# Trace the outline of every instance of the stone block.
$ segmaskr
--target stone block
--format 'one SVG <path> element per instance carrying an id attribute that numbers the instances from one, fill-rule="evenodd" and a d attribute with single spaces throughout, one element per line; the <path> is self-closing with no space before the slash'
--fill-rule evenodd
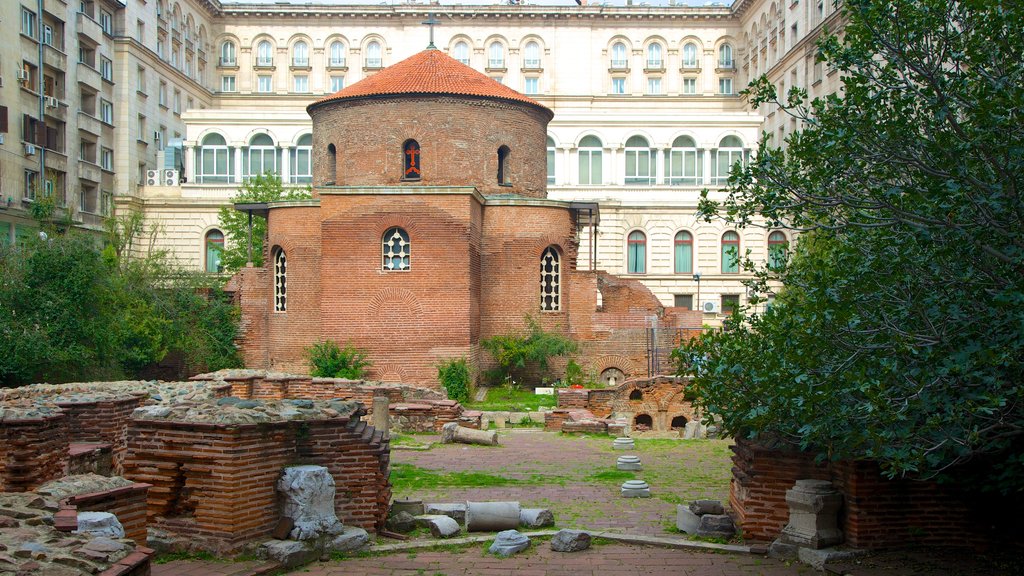
<path id="1" fill-rule="evenodd" d="M 728 515 L 722 514 L 720 515 L 708 514 L 700 516 L 700 522 L 696 534 L 703 537 L 730 538 L 735 535 L 735 526 L 733 520 Z"/>
<path id="2" fill-rule="evenodd" d="M 357 527 L 349 526 L 343 528 L 343 532 L 332 539 L 330 546 L 331 551 L 345 552 L 358 551 L 368 547 L 370 543 L 369 535 L 366 530 Z"/>
<path id="3" fill-rule="evenodd" d="M 294 568 L 313 561 L 320 557 L 320 551 L 305 542 L 290 540 L 270 540 L 262 544 L 259 550 L 260 556 L 276 562 L 288 569 Z"/>
<path id="4" fill-rule="evenodd" d="M 287 467 L 277 484 L 277 488 L 283 499 L 282 515 L 292 519 L 295 525 L 289 537 L 296 540 L 308 540 L 327 535 L 336 535 L 341 533 L 343 527 L 334 511 L 335 491 L 335 481 L 325 466 L 310 465 Z"/>
<path id="5" fill-rule="evenodd" d="M 630 455 L 625 455 L 617 458 L 616 467 L 618 470 L 625 471 L 642 471 L 642 464 L 638 456 Z"/>
<path id="6" fill-rule="evenodd" d="M 696 534 L 700 524 L 700 517 L 692 512 L 687 505 L 677 505 L 677 511 L 676 526 L 679 530 L 688 534 Z"/>
<path id="7" fill-rule="evenodd" d="M 529 538 L 516 530 L 506 530 L 498 533 L 495 540 L 489 548 L 489 552 L 503 557 L 507 557 L 511 555 L 522 551 L 528 548 L 530 544 Z"/>
<path id="8" fill-rule="evenodd" d="M 842 542 L 843 538 L 842 532 L 838 527 L 838 513 L 843 501 L 843 497 L 828 480 L 802 479 L 796 481 L 794 487 L 786 492 L 786 500 L 790 512 L 789 521 L 779 537 L 784 542 L 810 548 L 821 549 Z"/>
<path id="9" fill-rule="evenodd" d="M 648 498 L 651 496 L 649 486 L 644 480 L 630 480 L 623 483 L 621 487 L 621 493 L 622 497 L 633 498 Z"/>
<path id="10" fill-rule="evenodd" d="M 714 500 L 697 500 L 690 503 L 689 506 L 690 511 L 697 515 L 703 515 L 707 514 L 720 515 L 725 513 L 724 507 L 720 501 Z"/>
<path id="11" fill-rule="evenodd" d="M 389 529 L 394 532 L 404 534 L 410 532 L 415 528 L 416 524 L 415 518 L 407 512 L 402 511 L 396 514 L 387 520 L 386 524 Z"/>
<path id="12" fill-rule="evenodd" d="M 525 527 L 532 528 L 539 528 L 555 525 L 554 517 L 551 511 L 547 509 L 537 508 L 522 508 L 520 512 L 520 524 Z"/>
<path id="13" fill-rule="evenodd" d="M 464 503 L 429 503 L 424 505 L 424 514 L 448 516 L 460 524 L 465 524 L 466 520 L 466 513 L 467 505 Z"/>
<path id="14" fill-rule="evenodd" d="M 613 442 L 613 449 L 620 450 L 631 450 L 635 449 L 635 442 L 632 438 L 626 437 L 618 437 Z"/>
<path id="15" fill-rule="evenodd" d="M 441 515 L 422 515 L 416 517 L 416 521 L 419 526 L 427 527 L 434 538 L 449 538 L 458 535 L 461 530 L 459 524 L 453 519 L 447 516 Z"/>
<path id="16" fill-rule="evenodd" d="M 125 537 L 125 532 L 123 527 L 114 514 L 107 512 L 91 512 L 85 511 L 77 513 L 77 533 L 82 533 L 94 536 L 118 539 Z"/>
<path id="17" fill-rule="evenodd" d="M 841 550 L 833 548 L 818 549 L 814 549 L 803 547 L 797 547 L 797 557 L 801 562 L 809 565 L 819 571 L 823 571 L 828 563 L 837 562 L 844 562 L 863 557 L 868 554 L 868 550 Z"/>
<path id="18" fill-rule="evenodd" d="M 550 544 L 552 550 L 558 552 L 575 552 L 587 549 L 591 546 L 592 539 L 590 533 L 583 531 L 563 529 L 556 533 L 553 537 Z"/>
<path id="19" fill-rule="evenodd" d="M 416 499 L 396 499 L 392 502 L 391 509 L 391 515 L 394 515 L 400 512 L 406 512 L 413 516 L 421 515 L 425 513 L 430 513 L 425 511 L 424 503 L 420 500 Z"/>
<path id="20" fill-rule="evenodd" d="M 529 421 L 529 414 L 522 412 L 511 412 L 509 415 L 509 423 L 518 425 Z"/>

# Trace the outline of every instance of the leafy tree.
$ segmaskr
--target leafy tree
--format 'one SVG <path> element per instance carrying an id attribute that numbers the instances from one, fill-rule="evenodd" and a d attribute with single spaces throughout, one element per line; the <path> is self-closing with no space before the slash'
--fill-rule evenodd
<path id="1" fill-rule="evenodd" d="M 249 236 L 248 215 L 233 208 L 235 203 L 260 203 L 310 198 L 309 189 L 285 188 L 279 176 L 268 173 L 245 180 L 238 192 L 231 200 L 229 204 L 220 208 L 219 215 L 220 226 L 227 239 L 221 262 L 226 272 L 235 272 L 244 267 L 248 260 L 248 242 Z M 254 266 L 259 267 L 263 265 L 263 252 L 264 242 L 267 232 L 267 224 L 265 219 L 253 216 L 252 225 L 252 258 Z"/>
<path id="2" fill-rule="evenodd" d="M 752 288 L 763 293 L 776 275 L 786 286 L 767 313 L 733 317 L 725 331 L 711 334 L 677 351 L 681 372 L 694 374 L 701 406 L 732 434 L 785 440 L 825 458 L 866 458 L 879 461 L 888 475 L 954 479 L 1009 493 L 1024 490 L 1024 208 L 1021 197 L 1024 159 L 1024 5 L 1012 2 L 948 2 L 944 0 L 848 0 L 842 8 L 848 21 L 842 39 L 831 35 L 819 42 L 820 57 L 839 69 L 844 84 L 840 95 L 808 101 L 803 90 L 791 90 L 783 102 L 763 77 L 748 90 L 753 104 L 774 103 L 802 120 L 803 130 L 789 136 L 785 150 L 763 141 L 755 160 L 731 179 L 728 198 L 720 204 L 703 197 L 700 209 L 707 219 L 722 213 L 738 225 L 752 225 L 760 220 L 804 232 L 790 262 L 779 271 L 760 269 Z"/>
<path id="3" fill-rule="evenodd" d="M 328 340 L 316 343 L 303 350 L 309 362 L 312 376 L 334 378 L 343 378 L 355 380 L 363 378 L 367 367 L 372 366 L 372 362 L 367 359 L 367 352 L 348 343 L 342 349 L 336 342 Z"/>
<path id="4" fill-rule="evenodd" d="M 438 364 L 438 379 L 450 399 L 463 403 L 469 402 L 472 385 L 472 380 L 468 361 L 464 358 L 450 358 Z"/>
<path id="5" fill-rule="evenodd" d="M 480 346 L 491 354 L 497 365 L 497 369 L 488 374 L 490 379 L 502 382 L 523 382 L 530 370 L 536 370 L 543 374 L 549 372 L 549 359 L 574 353 L 577 347 L 574 341 L 557 333 L 544 331 L 537 321 L 527 315 L 526 320 L 528 332 L 525 336 L 514 334 L 497 335 L 481 341 Z"/>

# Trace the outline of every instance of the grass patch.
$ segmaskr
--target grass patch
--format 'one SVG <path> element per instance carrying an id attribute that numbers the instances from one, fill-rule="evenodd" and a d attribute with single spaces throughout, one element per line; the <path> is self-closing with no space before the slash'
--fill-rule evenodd
<path id="1" fill-rule="evenodd" d="M 393 463 L 390 477 L 393 487 L 393 492 L 405 494 L 419 490 L 460 487 L 488 487 L 530 484 L 544 484 L 559 480 L 536 473 L 525 479 L 505 477 L 486 473 L 458 471 L 446 472 L 421 468 L 414 465 L 401 463 Z"/>
<path id="2" fill-rule="evenodd" d="M 421 438 L 418 438 L 408 433 L 391 433 L 390 438 L 390 442 L 391 446 L 402 446 L 420 448 L 430 447 L 433 443 L 432 441 L 427 441 Z"/>
<path id="3" fill-rule="evenodd" d="M 498 387 L 488 389 L 485 399 L 481 402 L 471 402 L 465 405 L 467 409 L 490 411 L 519 411 L 538 410 L 542 408 L 551 408 L 556 406 L 557 398 L 553 395 L 538 395 L 527 389 Z"/>
<path id="4" fill-rule="evenodd" d="M 588 481 L 607 482 L 619 482 L 619 483 L 636 478 L 635 472 L 631 471 L 625 471 L 615 469 L 617 470 L 607 470 L 591 474 L 584 479 Z"/>
<path id="5" fill-rule="evenodd" d="M 212 553 L 204 551 L 178 551 L 159 554 L 154 558 L 153 562 L 157 564 L 163 564 L 179 560 L 186 561 L 206 561 L 225 562 L 226 560 L 216 557 Z"/>

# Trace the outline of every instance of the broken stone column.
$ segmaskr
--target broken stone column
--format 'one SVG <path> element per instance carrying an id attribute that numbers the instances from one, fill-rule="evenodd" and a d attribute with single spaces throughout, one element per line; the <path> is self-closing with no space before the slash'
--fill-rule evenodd
<path id="1" fill-rule="evenodd" d="M 493 445 L 497 445 L 498 441 L 497 432 L 493 431 L 479 430 L 459 426 L 454 422 L 449 422 L 442 427 L 442 443 L 448 443 L 457 442 L 470 444 Z"/>
<path id="2" fill-rule="evenodd" d="M 371 424 L 377 430 L 382 432 L 385 438 L 389 438 L 389 399 L 386 397 L 374 397 L 372 403 L 372 417 Z"/>
<path id="3" fill-rule="evenodd" d="M 520 502 L 467 502 L 466 519 L 466 531 L 498 531 L 518 528 L 520 521 L 521 511 Z"/>
<path id="4" fill-rule="evenodd" d="M 123 527 L 114 514 L 108 512 L 88 511 L 84 511 L 77 514 L 77 528 L 76 533 L 83 533 L 98 537 L 104 537 L 116 539 L 125 538 L 125 533 Z"/>
<path id="5" fill-rule="evenodd" d="M 843 497 L 828 480 L 800 479 L 786 494 L 786 500 L 790 510 L 789 522 L 779 537 L 782 542 L 808 548 L 821 549 L 844 541 L 842 532 L 838 527 L 837 515 L 843 501 Z"/>
<path id="6" fill-rule="evenodd" d="M 339 535 L 344 529 L 334 511 L 335 481 L 325 466 L 305 465 L 285 468 L 284 473 L 277 483 L 277 488 L 282 496 L 282 515 L 292 520 L 294 526 L 288 536 L 295 540 L 308 540 L 327 535 Z"/>

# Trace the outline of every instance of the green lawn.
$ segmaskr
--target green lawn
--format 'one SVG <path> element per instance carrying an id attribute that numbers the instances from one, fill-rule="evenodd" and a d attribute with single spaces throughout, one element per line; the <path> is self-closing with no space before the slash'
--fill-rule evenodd
<path id="1" fill-rule="evenodd" d="M 465 407 L 472 410 L 499 411 L 534 411 L 544 408 L 552 408 L 556 406 L 557 400 L 555 395 L 538 395 L 527 389 L 498 387 L 488 389 L 484 402 L 468 402 Z"/>

